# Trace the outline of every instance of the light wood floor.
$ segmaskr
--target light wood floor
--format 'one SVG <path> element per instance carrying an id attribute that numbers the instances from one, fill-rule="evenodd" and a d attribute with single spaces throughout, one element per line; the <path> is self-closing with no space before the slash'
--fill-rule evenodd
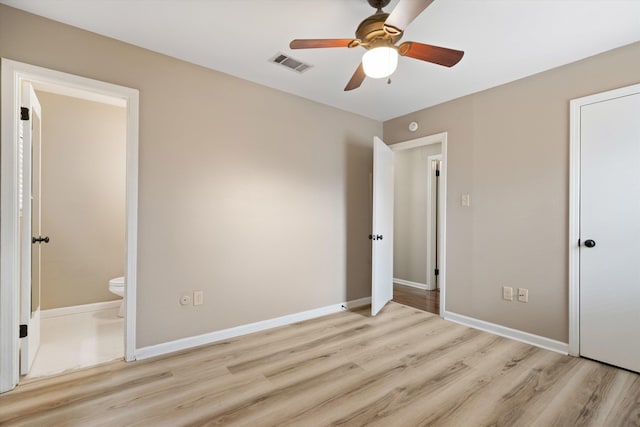
<path id="1" fill-rule="evenodd" d="M 126 364 L 121 362 L 27 383 L 0 397 L 0 424 L 43 426 L 184 426 L 222 425 L 265 426 L 423 426 L 625 426 L 640 425 L 640 375 L 591 361 L 565 356 L 448 322 L 434 315 L 391 302 L 374 318 L 369 317 L 367 307 L 352 312 L 348 311 L 263 332 L 160 358 Z"/>

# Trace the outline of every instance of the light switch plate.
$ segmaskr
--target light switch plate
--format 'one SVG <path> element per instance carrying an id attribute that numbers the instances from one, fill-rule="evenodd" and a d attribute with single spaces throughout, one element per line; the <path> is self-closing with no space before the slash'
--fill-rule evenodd
<path id="1" fill-rule="evenodd" d="M 198 305 L 202 305 L 204 302 L 204 297 L 202 289 L 197 291 L 194 291 L 193 296 L 193 304 L 194 306 Z"/>

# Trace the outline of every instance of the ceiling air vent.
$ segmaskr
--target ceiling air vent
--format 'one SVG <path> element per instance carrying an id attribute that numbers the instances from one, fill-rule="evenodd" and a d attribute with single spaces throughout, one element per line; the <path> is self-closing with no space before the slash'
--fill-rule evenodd
<path id="1" fill-rule="evenodd" d="M 283 54 L 279 53 L 271 58 L 270 62 L 276 63 L 296 72 L 301 73 L 312 67 L 309 65 Z"/>

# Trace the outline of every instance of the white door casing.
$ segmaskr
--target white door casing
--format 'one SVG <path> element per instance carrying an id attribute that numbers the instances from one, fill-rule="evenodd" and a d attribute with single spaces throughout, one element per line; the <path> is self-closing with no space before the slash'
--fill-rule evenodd
<path id="1" fill-rule="evenodd" d="M 428 172 L 427 181 L 427 198 L 428 202 L 427 219 L 427 258 L 426 262 L 427 268 L 427 273 L 426 282 L 428 290 L 436 290 L 438 278 L 435 273 L 435 269 L 439 268 L 438 263 L 438 258 L 436 254 L 439 256 L 437 245 L 438 237 L 438 224 L 441 220 L 437 211 L 439 203 L 442 203 L 442 199 L 435 192 L 440 190 L 438 185 L 436 185 L 436 180 L 439 179 L 436 175 L 436 168 L 433 166 L 435 161 L 441 162 L 442 158 L 441 154 L 427 156 L 427 168 Z"/>
<path id="2" fill-rule="evenodd" d="M 393 296 L 393 178 L 393 151 L 379 138 L 374 136 L 373 158 L 373 194 L 372 233 L 370 237 L 372 241 L 372 296 L 371 313 L 375 316 Z"/>
<path id="3" fill-rule="evenodd" d="M 640 372 L 640 307 L 640 264 L 636 261 L 640 249 L 640 171 L 640 85 L 628 87 L 571 101 L 571 141 L 570 266 L 570 354 L 584 356 Z"/>
<path id="4" fill-rule="evenodd" d="M 28 109 L 29 118 L 20 122 L 22 137 L 20 142 L 21 146 L 22 180 L 19 191 L 19 195 L 21 234 L 20 239 L 21 253 L 20 257 L 21 279 L 21 295 L 20 322 L 27 327 L 28 335 L 21 339 L 20 375 L 26 375 L 30 371 L 36 356 L 40 343 L 40 243 L 32 243 L 31 238 L 41 234 L 40 223 L 41 187 L 40 172 L 41 122 L 42 114 L 41 107 L 32 85 L 28 82 L 23 82 L 22 93 L 22 106 Z"/>
<path id="5" fill-rule="evenodd" d="M 0 121 L 1 140 L 0 151 L 0 393 L 13 389 L 17 385 L 19 376 L 19 346 L 18 329 L 20 318 L 20 279 L 20 249 L 18 191 L 18 139 L 20 96 L 22 82 L 29 81 L 35 85 L 63 87 L 70 93 L 88 95 L 93 101 L 104 102 L 116 101 L 127 109 L 126 158 L 126 247 L 125 270 L 126 283 L 125 292 L 125 360 L 136 360 L 136 311 L 137 255 L 138 147 L 138 118 L 139 92 L 134 89 L 56 71 L 3 58 L 1 62 Z"/>

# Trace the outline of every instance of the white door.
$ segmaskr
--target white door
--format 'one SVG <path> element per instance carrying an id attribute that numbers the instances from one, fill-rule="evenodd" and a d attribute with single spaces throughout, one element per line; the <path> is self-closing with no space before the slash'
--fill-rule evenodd
<path id="1" fill-rule="evenodd" d="M 635 371 L 640 372 L 640 93 L 630 95 L 582 106 L 580 113 L 580 168 L 581 172 L 580 197 L 580 355 Z"/>
<path id="2" fill-rule="evenodd" d="M 21 338 L 20 357 L 20 375 L 26 375 L 31 368 L 40 344 L 40 284 L 41 228 L 41 196 L 41 181 L 40 177 L 41 165 L 41 107 L 32 86 L 28 83 L 23 84 L 22 106 L 28 109 L 28 120 L 21 120 L 21 139 L 22 165 L 20 193 L 21 263 L 21 325 L 26 325 L 28 336 Z"/>
<path id="3" fill-rule="evenodd" d="M 393 298 L 393 159 L 393 151 L 380 139 L 374 136 L 373 187 L 373 199 L 372 232 L 370 236 L 372 240 L 372 300 L 371 309 L 374 316 L 383 308 L 385 304 Z"/>

